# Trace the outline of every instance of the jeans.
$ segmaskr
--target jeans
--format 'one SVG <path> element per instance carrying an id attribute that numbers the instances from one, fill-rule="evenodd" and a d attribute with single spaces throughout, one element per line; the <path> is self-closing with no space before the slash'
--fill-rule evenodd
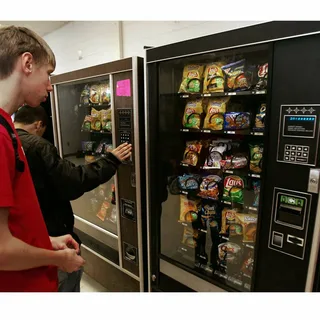
<path id="1" fill-rule="evenodd" d="M 80 292 L 80 283 L 83 272 L 82 266 L 79 270 L 71 273 L 68 273 L 61 270 L 58 270 L 58 276 L 59 284 L 58 291 L 61 292 Z"/>

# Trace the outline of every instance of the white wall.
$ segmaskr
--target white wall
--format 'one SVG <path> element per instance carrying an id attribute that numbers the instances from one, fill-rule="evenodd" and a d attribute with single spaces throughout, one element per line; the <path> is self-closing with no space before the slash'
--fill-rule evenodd
<path id="1" fill-rule="evenodd" d="M 57 66 L 54 74 L 58 74 L 83 68 L 119 59 L 118 23 L 109 21 L 101 22 L 94 21 L 96 22 L 71 22 L 59 29 L 45 36 L 44 38 L 53 50 L 56 56 Z M 82 50 L 83 60 L 78 60 L 78 50 Z"/>
<path id="2" fill-rule="evenodd" d="M 58 74 L 119 59 L 120 57 L 119 42 L 119 32 L 118 23 L 114 21 L 94 22 L 83 22 L 79 21 L 70 23 L 44 37 L 55 53 L 57 60 L 57 66 L 55 74 Z M 142 46 L 158 46 L 181 41 L 202 36 L 256 24 L 263 21 L 154 21 L 124 21 L 122 42 L 123 48 L 123 57 L 130 57 L 135 55 L 144 56 L 145 52 Z M 83 60 L 78 60 L 78 50 L 82 50 Z"/>

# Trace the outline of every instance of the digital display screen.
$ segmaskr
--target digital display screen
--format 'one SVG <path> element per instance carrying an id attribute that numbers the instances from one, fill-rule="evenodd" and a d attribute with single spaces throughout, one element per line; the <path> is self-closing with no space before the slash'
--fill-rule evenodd
<path id="1" fill-rule="evenodd" d="M 296 116 L 289 115 L 285 115 L 284 117 L 283 130 L 283 136 L 288 137 L 315 138 L 316 120 L 317 116 L 313 115 L 294 115 Z"/>

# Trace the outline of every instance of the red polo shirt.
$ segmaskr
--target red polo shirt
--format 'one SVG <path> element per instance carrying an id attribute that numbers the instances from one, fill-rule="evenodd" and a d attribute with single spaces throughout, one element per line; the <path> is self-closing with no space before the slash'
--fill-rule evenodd
<path id="1" fill-rule="evenodd" d="M 15 156 L 11 138 L 4 127 L 0 124 L 0 207 L 5 208 L 9 208 L 9 218 L 8 225 L 13 236 L 33 246 L 46 249 L 53 250 L 46 227 L 40 208 L 27 162 L 17 133 L 18 147 L 19 156 L 25 163 L 25 169 L 23 173 L 18 172 L 15 167 Z M 57 268 L 52 266 L 47 266 L 21 271 L 0 271 L 0 292 L 14 291 L 15 292 L 48 292 L 57 291 Z M 0 108 L 0 113 L 7 121 L 15 131 L 10 115 Z"/>

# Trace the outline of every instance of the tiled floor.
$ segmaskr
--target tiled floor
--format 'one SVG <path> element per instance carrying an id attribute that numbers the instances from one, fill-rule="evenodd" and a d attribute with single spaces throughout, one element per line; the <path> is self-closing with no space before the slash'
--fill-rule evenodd
<path id="1" fill-rule="evenodd" d="M 107 289 L 93 279 L 85 273 L 83 273 L 80 285 L 80 291 L 83 292 L 107 292 Z"/>

